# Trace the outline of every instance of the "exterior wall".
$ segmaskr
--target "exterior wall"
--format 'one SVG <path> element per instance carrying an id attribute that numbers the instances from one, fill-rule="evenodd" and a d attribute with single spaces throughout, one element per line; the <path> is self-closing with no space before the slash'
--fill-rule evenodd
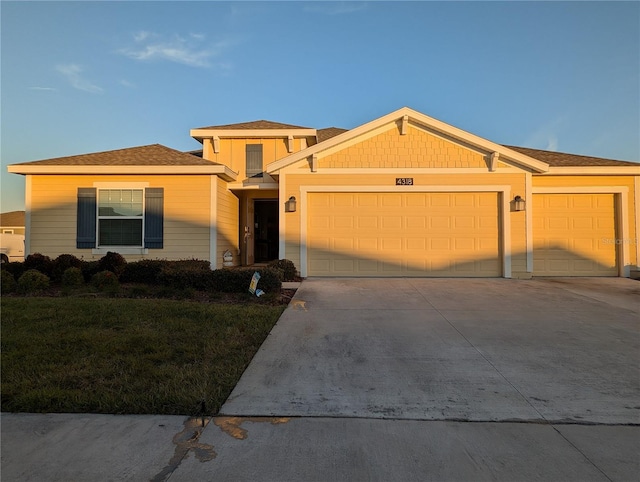
<path id="1" fill-rule="evenodd" d="M 209 261 L 210 253 L 209 233 L 211 184 L 209 176 L 61 176 L 33 175 L 31 184 L 30 225 L 30 253 L 40 252 L 53 258 L 63 254 L 71 254 L 88 260 L 102 258 L 102 254 L 93 255 L 91 249 L 76 249 L 77 187 L 94 187 L 95 183 L 122 183 L 123 188 L 129 183 L 147 183 L 149 187 L 164 187 L 164 249 L 149 249 L 148 255 L 124 255 L 130 261 L 144 258 L 175 259 L 195 258 Z"/>
<path id="2" fill-rule="evenodd" d="M 452 169 L 450 173 L 429 174 L 422 171 L 412 174 L 403 173 L 401 177 L 413 177 L 413 187 L 395 186 L 395 179 L 399 176 L 392 172 L 388 174 L 367 174 L 366 170 L 350 169 L 343 174 L 301 173 L 297 170 L 281 173 L 280 179 L 285 188 L 281 192 L 281 202 L 294 195 L 299 201 L 303 201 L 303 187 L 317 186 L 353 188 L 354 191 L 367 192 L 367 186 L 385 187 L 390 192 L 421 191 L 429 192 L 429 187 L 439 186 L 471 186 L 478 187 L 492 185 L 510 186 L 509 200 L 517 194 L 525 195 L 526 174 L 522 172 L 465 173 L 463 169 L 458 172 Z M 525 276 L 527 268 L 527 252 L 526 219 L 525 212 L 510 212 L 508 222 L 503 224 L 510 227 L 507 236 L 511 253 L 511 264 L 512 276 Z M 284 256 L 294 262 L 299 270 L 301 266 L 300 252 L 301 244 L 301 208 L 294 213 L 284 213 L 284 220 L 281 224 L 281 229 L 284 233 L 285 241 Z"/>
<path id="3" fill-rule="evenodd" d="M 239 173 L 238 180 L 242 180 L 246 179 L 246 144 L 261 144 L 263 147 L 263 165 L 265 169 L 270 164 L 290 154 L 287 149 L 287 139 L 283 138 L 276 139 L 272 138 L 234 139 L 223 139 L 219 141 L 220 148 L 217 154 L 212 152 L 208 155 L 208 159 L 219 164 L 224 164 L 234 171 Z M 301 150 L 301 139 L 293 139 L 294 152 Z"/>
<path id="4" fill-rule="evenodd" d="M 408 126 L 407 134 L 401 135 L 397 126 L 391 125 L 386 130 L 324 157 L 318 157 L 319 168 L 352 168 L 356 167 L 371 168 L 387 167 L 392 168 L 444 168 L 448 167 L 463 168 L 487 168 L 485 156 L 473 150 L 461 146 L 412 126 Z"/>
<path id="5" fill-rule="evenodd" d="M 626 238 L 622 240 L 622 233 L 618 233 L 619 239 L 615 239 L 617 244 L 624 244 L 628 246 L 629 263 L 633 269 L 640 267 L 638 244 L 640 243 L 640 227 L 638 211 L 640 207 L 640 199 L 635 198 L 638 194 L 636 187 L 638 176 L 602 176 L 598 175 L 580 176 L 571 176 L 533 175 L 533 188 L 588 188 L 593 187 L 594 189 L 604 187 L 627 188 L 626 200 L 627 199 L 625 223 L 627 228 Z M 621 206 L 616 206 L 616 211 L 621 212 Z"/>
<path id="6" fill-rule="evenodd" d="M 216 177 L 217 187 L 217 241 L 214 267 L 222 268 L 223 257 L 223 253 L 228 250 L 234 255 L 234 265 L 240 265 L 239 250 L 239 198 L 226 188 L 227 183 Z"/>

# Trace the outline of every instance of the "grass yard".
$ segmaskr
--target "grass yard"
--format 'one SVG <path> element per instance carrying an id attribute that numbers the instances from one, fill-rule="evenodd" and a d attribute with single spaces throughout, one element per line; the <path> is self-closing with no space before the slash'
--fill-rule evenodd
<path id="1" fill-rule="evenodd" d="M 62 412 L 128 414 L 166 414 L 199 415 L 204 399 L 206 416 L 216 414 L 285 307 L 255 303 L 223 304 L 151 299 L 87 298 L 19 298 L 3 297 L 1 301 L 1 388 L 2 412 Z"/>

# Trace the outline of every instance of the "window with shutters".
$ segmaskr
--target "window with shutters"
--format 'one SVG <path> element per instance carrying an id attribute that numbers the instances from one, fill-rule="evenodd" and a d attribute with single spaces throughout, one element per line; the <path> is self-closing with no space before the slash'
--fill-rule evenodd
<path id="1" fill-rule="evenodd" d="M 103 188 L 87 187 L 78 189 L 76 248 L 81 249 L 108 249 L 115 247 L 126 249 L 164 249 L 164 188 L 159 187 L 135 188 Z"/>
<path id="2" fill-rule="evenodd" d="M 247 178 L 263 178 L 263 150 L 261 144 L 246 144 L 246 172 Z"/>
<path id="3" fill-rule="evenodd" d="M 126 246 L 143 247 L 144 193 L 143 189 L 99 189 L 98 194 L 98 246 Z"/>

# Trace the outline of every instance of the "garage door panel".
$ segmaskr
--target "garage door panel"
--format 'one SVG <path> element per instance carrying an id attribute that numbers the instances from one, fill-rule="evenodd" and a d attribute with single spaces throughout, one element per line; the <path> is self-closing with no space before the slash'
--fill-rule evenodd
<path id="1" fill-rule="evenodd" d="M 534 194 L 533 199 L 533 222 L 534 236 L 533 241 L 534 275 L 543 276 L 618 276 L 616 246 L 603 242 L 603 239 L 615 239 L 615 202 L 613 194 L 584 194 Z"/>
<path id="2" fill-rule="evenodd" d="M 346 193 L 310 193 L 307 244 L 309 276 L 500 276 L 502 267 L 499 250 L 497 193 Z M 326 248 L 326 238 L 331 239 L 330 248 Z M 346 239 L 354 240 L 350 246 Z M 313 199 L 322 198 L 322 202 Z"/>

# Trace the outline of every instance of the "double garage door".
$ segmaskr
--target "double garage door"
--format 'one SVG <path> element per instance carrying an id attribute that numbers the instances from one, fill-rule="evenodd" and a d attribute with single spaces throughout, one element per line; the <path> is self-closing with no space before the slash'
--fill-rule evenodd
<path id="1" fill-rule="evenodd" d="M 450 193 L 308 193 L 307 264 L 308 276 L 335 276 L 502 277 L 501 229 L 498 193 L 486 192 Z M 618 276 L 614 194 L 534 194 L 527 208 L 533 210 L 533 256 L 535 276 Z"/>
<path id="2" fill-rule="evenodd" d="M 498 194 L 494 193 L 308 193 L 308 275 L 313 276 L 391 276 L 498 277 L 502 275 L 499 234 Z"/>

